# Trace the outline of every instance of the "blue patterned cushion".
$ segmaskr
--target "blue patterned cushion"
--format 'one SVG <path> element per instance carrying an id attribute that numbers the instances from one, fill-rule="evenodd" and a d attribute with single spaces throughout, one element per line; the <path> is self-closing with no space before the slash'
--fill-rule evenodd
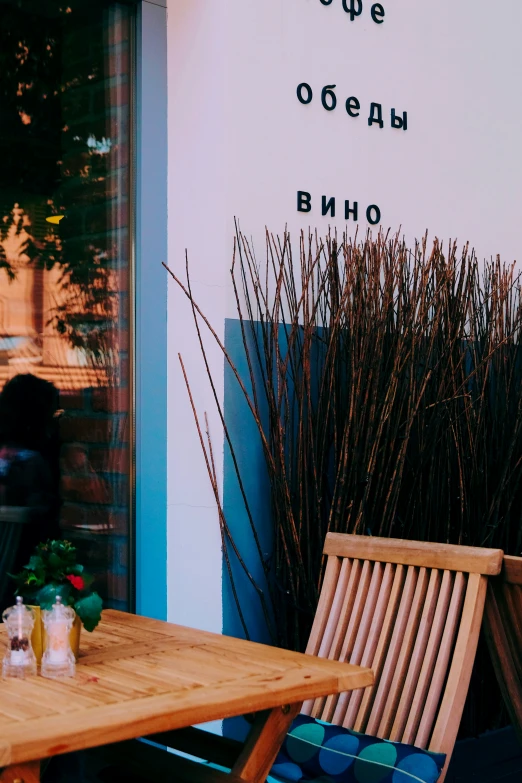
<path id="1" fill-rule="evenodd" d="M 320 721 L 300 714 L 294 721 L 272 768 L 269 780 L 291 783 L 310 781 L 317 783 L 436 783 L 447 758 L 444 754 L 431 753 L 410 745 L 383 740 Z"/>

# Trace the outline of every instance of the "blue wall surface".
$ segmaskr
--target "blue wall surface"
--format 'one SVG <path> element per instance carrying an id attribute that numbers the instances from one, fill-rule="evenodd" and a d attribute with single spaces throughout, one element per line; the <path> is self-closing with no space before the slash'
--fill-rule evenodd
<path id="1" fill-rule="evenodd" d="M 224 397 L 224 411 L 225 421 L 234 450 L 244 488 L 260 543 L 263 556 L 270 557 L 273 539 L 270 518 L 270 489 L 259 432 L 242 390 L 229 364 L 225 360 Z M 256 583 L 266 591 L 267 586 L 255 539 L 242 496 L 229 445 L 225 442 L 224 458 L 223 509 L 231 534 L 248 569 Z M 228 546 L 232 575 L 251 640 L 267 643 L 271 641 L 258 595 L 235 554 Z M 240 323 L 239 319 L 227 319 L 225 325 L 225 347 L 250 395 L 252 390 Z M 241 637 L 245 635 L 238 613 L 225 560 L 223 566 L 223 634 Z M 252 335 L 248 332 L 246 336 L 247 344 L 252 347 Z M 256 384 L 261 380 L 257 373 Z"/>
<path id="2" fill-rule="evenodd" d="M 261 545 L 262 552 L 268 557 L 272 549 L 273 538 L 270 517 L 270 488 L 258 429 L 240 386 L 229 365 L 225 360 L 224 397 L 224 411 L 225 421 L 234 450 L 244 488 Z M 266 581 L 249 519 L 246 511 L 229 446 L 225 442 L 224 458 L 223 508 L 226 520 L 239 551 L 251 575 L 262 588 L 266 590 Z M 228 546 L 232 575 L 250 637 L 254 641 L 270 643 L 270 636 L 257 593 L 245 573 L 236 556 Z M 239 319 L 227 319 L 225 323 L 225 347 L 250 395 L 252 390 L 240 323 Z M 225 560 L 223 566 L 223 634 L 244 638 L 245 634 L 238 613 Z M 225 720 L 223 729 L 225 736 L 243 740 L 249 727 L 244 718 Z M 249 332 L 246 336 L 247 345 L 252 345 L 252 336 Z"/>

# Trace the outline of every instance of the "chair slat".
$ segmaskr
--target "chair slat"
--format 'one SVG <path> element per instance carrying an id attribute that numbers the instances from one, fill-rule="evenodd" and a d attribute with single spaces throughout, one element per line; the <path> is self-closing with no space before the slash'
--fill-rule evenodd
<path id="1" fill-rule="evenodd" d="M 375 678 L 375 685 L 364 690 L 359 709 L 353 727 L 355 731 L 363 732 L 366 727 L 375 695 L 380 682 L 394 627 L 397 623 L 398 612 L 403 591 L 406 572 L 406 567 L 400 564 L 395 569 L 393 583 L 390 593 L 381 632 L 375 654 L 369 666 L 373 670 Z"/>
<path id="2" fill-rule="evenodd" d="M 359 666 L 363 657 L 377 607 L 384 576 L 385 569 L 391 569 L 391 565 L 387 564 L 385 567 L 380 563 L 375 563 L 373 569 L 370 585 L 366 598 L 364 615 L 359 626 L 352 653 L 348 661 Z"/>
<path id="3" fill-rule="evenodd" d="M 348 584 L 341 609 L 337 628 L 334 635 L 328 656 L 330 660 L 339 660 L 339 658 L 353 608 L 363 565 L 361 560 L 349 560 L 351 564 Z M 304 714 L 311 714 L 315 717 L 320 718 L 324 711 L 327 697 L 316 699 L 311 712 L 304 712 Z M 305 705 L 306 709 L 309 709 L 308 701 Z"/>
<path id="4" fill-rule="evenodd" d="M 428 587 L 423 606 L 422 613 L 412 652 L 407 665 L 407 672 L 389 737 L 393 741 L 400 741 L 402 737 L 417 685 L 427 647 L 433 620 L 436 611 L 442 576 L 440 570 L 432 569 L 430 573 Z"/>
<path id="5" fill-rule="evenodd" d="M 445 775 L 455 742 L 468 689 L 475 657 L 482 620 L 488 580 L 480 574 L 470 573 L 468 580 L 461 620 L 444 694 L 428 749 L 445 753 L 447 760 L 441 781 Z"/>
<path id="6" fill-rule="evenodd" d="M 324 633 L 328 620 L 335 593 L 335 591 L 342 565 L 342 561 L 338 557 L 330 556 L 328 558 L 319 601 L 306 650 L 307 654 L 317 655 Z"/>
<path id="7" fill-rule="evenodd" d="M 351 561 L 348 559 L 343 559 L 334 595 L 327 622 L 320 645 L 318 653 L 319 657 L 327 658 L 328 657 L 335 633 L 338 626 L 340 615 L 348 584 L 351 567 Z"/>
<path id="8" fill-rule="evenodd" d="M 503 592 L 503 610 L 504 620 L 508 623 L 509 631 L 508 636 L 514 658 L 518 665 L 522 678 L 522 588 L 517 585 L 509 584 L 504 584 L 501 588 Z"/>
<path id="9" fill-rule="evenodd" d="M 341 651 L 339 656 L 339 660 L 348 662 L 351 658 L 361 621 L 366 605 L 368 593 L 370 586 L 373 569 L 373 563 L 364 560 L 354 605 Z"/>
<path id="10" fill-rule="evenodd" d="M 344 641 L 339 656 L 339 660 L 345 662 L 349 660 L 355 641 L 360 622 L 362 616 L 370 583 L 372 567 L 373 564 L 368 561 L 364 561 L 362 567 L 359 581 L 356 590 L 355 598 Z M 338 695 L 332 695 L 327 698 L 323 711 L 326 717 L 323 719 L 331 722 L 337 705 Z"/>
<path id="11" fill-rule="evenodd" d="M 344 567 L 345 572 L 350 566 L 350 560 L 343 561 L 339 558 L 334 556 L 329 556 L 327 562 L 324 578 L 318 605 L 306 649 L 306 653 L 312 655 L 318 655 L 331 614 L 331 608 L 333 606 L 340 575 Z M 314 699 L 305 701 L 301 710 L 303 714 L 310 715 L 312 711 Z"/>
<path id="12" fill-rule="evenodd" d="M 466 577 L 459 571 L 455 576 L 450 605 L 435 667 L 430 686 L 424 705 L 415 741 L 416 746 L 423 748 L 427 747 L 434 724 L 442 692 L 447 675 L 449 662 L 461 616 L 463 602 L 466 585 Z"/>
<path id="13" fill-rule="evenodd" d="M 340 660 L 341 651 L 352 613 L 357 593 L 357 587 L 359 583 L 364 563 L 358 559 L 351 561 L 352 565 L 346 595 L 342 607 L 340 615 L 338 628 L 334 636 L 328 658 L 334 660 Z"/>
<path id="14" fill-rule="evenodd" d="M 420 569 L 411 609 L 404 635 L 397 664 L 389 691 L 386 697 L 386 704 L 377 735 L 385 739 L 389 739 L 395 716 L 407 675 L 410 661 L 422 614 L 429 581 L 429 570 L 423 567 Z"/>
<path id="15" fill-rule="evenodd" d="M 395 566 L 389 563 L 385 566 L 371 625 L 360 661 L 360 665 L 371 668 L 373 663 L 379 640 L 383 632 L 383 625 L 389 604 L 392 587 L 394 582 Z M 353 728 L 366 689 L 359 689 L 351 692 L 343 724 Z"/>
<path id="16" fill-rule="evenodd" d="M 486 639 L 501 692 L 512 722 L 518 734 L 520 740 L 522 741 L 522 681 L 520 675 L 520 648 L 514 651 L 512 641 L 512 627 L 505 615 L 504 597 L 503 592 L 507 585 L 489 583 L 488 588 L 484 624 Z"/>
<path id="17" fill-rule="evenodd" d="M 405 727 L 401 734 L 401 741 L 406 743 L 413 744 L 425 704 L 436 662 L 447 618 L 453 586 L 453 574 L 449 571 L 443 571 L 442 581 L 427 645 L 422 658 L 422 665 L 413 697 L 408 711 L 408 715 Z"/>
<path id="18" fill-rule="evenodd" d="M 411 566 L 408 568 L 397 617 L 390 644 L 386 654 L 381 677 L 373 700 L 372 707 L 365 730 L 372 735 L 377 735 L 382 720 L 387 698 L 397 666 L 403 641 L 410 615 L 418 579 L 418 570 Z"/>
<path id="19" fill-rule="evenodd" d="M 491 580 L 488 586 L 484 627 L 490 653 L 498 682 L 513 724 L 522 742 L 522 557 L 505 556 L 501 575 L 496 579 Z"/>
<path id="20" fill-rule="evenodd" d="M 380 588 L 382 583 L 384 568 L 382 563 L 375 563 L 373 566 L 371 579 L 367 594 L 364 603 L 364 611 L 353 645 L 353 650 L 346 658 L 347 661 L 356 665 L 360 665 L 369 634 L 378 599 Z M 343 723 L 346 710 L 353 692 L 339 694 L 339 696 L 333 720 L 337 725 Z"/>

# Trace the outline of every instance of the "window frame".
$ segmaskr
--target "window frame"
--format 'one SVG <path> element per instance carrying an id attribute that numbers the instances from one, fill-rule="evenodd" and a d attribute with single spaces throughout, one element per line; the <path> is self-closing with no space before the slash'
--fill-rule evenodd
<path id="1" fill-rule="evenodd" d="M 166 0 L 143 0 L 137 4 L 135 52 L 134 106 L 134 170 L 133 183 L 135 206 L 132 257 L 132 292 L 134 304 L 133 347 L 133 363 L 134 459 L 131 473 L 134 511 L 130 558 L 134 566 L 131 582 L 131 610 L 143 615 L 165 620 L 167 616 L 167 278 L 161 263 L 167 259 L 167 19 Z"/>

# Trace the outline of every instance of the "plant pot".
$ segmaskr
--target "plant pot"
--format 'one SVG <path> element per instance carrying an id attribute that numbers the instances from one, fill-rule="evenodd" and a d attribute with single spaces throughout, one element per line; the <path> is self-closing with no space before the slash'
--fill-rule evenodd
<path id="1" fill-rule="evenodd" d="M 31 642 L 38 666 L 40 666 L 46 643 L 46 633 L 40 607 L 32 605 L 31 608 L 35 615 L 35 622 L 31 638 Z M 82 625 L 79 616 L 75 615 L 74 625 L 71 629 L 69 639 L 71 647 L 76 659 L 78 659 L 80 643 L 80 637 Z"/>

